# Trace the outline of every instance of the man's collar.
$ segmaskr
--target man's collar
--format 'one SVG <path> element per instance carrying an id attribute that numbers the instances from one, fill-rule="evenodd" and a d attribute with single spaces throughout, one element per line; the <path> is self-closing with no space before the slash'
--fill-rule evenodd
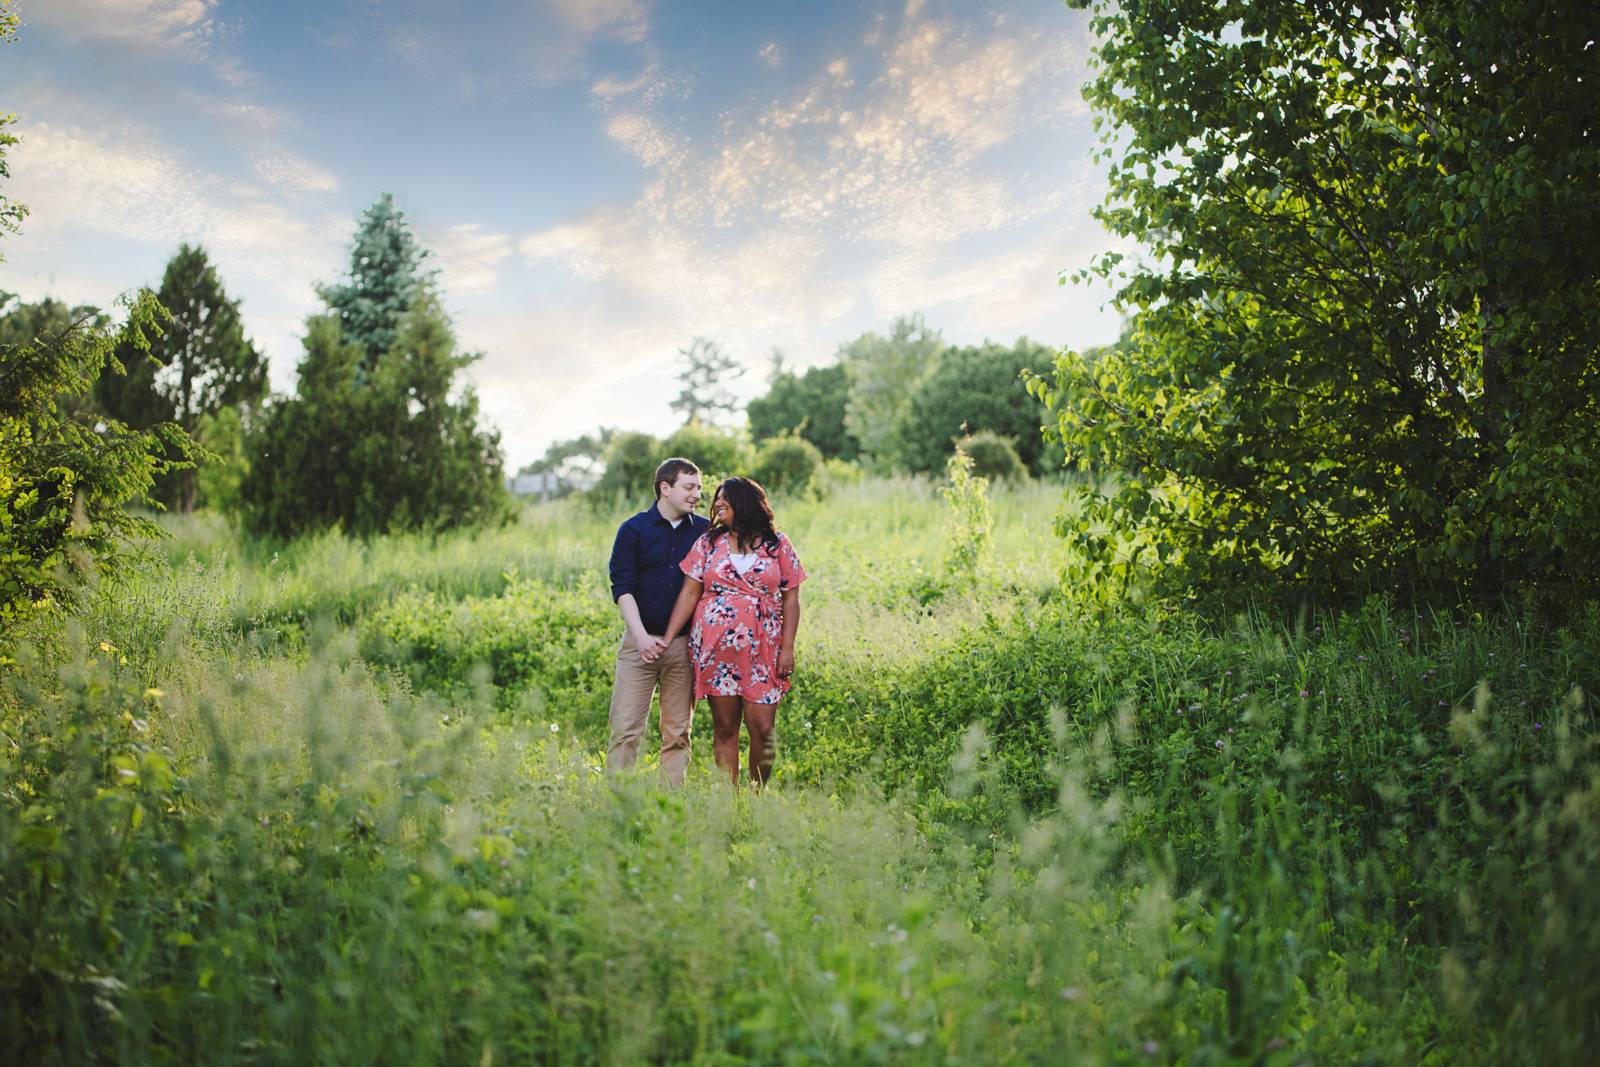
<path id="1" fill-rule="evenodd" d="M 655 517 L 655 521 L 666 523 L 671 526 L 672 522 L 660 511 L 659 504 L 659 499 L 648 508 L 646 513 L 653 513 Z M 681 518 L 691 518 L 693 513 L 687 513 Z"/>

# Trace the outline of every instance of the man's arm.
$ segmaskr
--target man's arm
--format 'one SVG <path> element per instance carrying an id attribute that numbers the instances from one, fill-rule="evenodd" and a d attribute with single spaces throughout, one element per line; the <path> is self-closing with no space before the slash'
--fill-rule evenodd
<path id="1" fill-rule="evenodd" d="M 635 595 L 638 563 L 637 533 L 630 524 L 626 522 L 619 527 L 611 556 L 609 568 L 613 596 L 624 624 L 646 662 L 651 662 L 659 653 L 659 639 L 648 634 L 642 622 Z"/>

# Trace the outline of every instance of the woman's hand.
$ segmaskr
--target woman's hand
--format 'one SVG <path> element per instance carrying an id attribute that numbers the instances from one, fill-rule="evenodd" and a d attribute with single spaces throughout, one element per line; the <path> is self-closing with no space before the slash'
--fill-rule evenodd
<path id="1" fill-rule="evenodd" d="M 776 672 L 779 678 L 788 679 L 793 674 L 795 667 L 795 654 L 792 646 L 785 646 L 780 648 L 776 664 Z"/>

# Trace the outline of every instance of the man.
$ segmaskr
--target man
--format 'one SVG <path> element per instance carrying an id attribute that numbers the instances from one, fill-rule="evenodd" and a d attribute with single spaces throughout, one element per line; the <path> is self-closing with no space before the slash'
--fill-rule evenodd
<path id="1" fill-rule="evenodd" d="M 662 778 L 675 787 L 683 782 L 689 758 L 694 683 L 685 634 L 668 644 L 661 640 L 684 578 L 678 566 L 710 521 L 694 513 L 702 491 L 699 468 L 685 458 L 669 458 L 658 467 L 654 477 L 655 504 L 620 524 L 609 563 L 613 596 L 626 629 L 617 654 L 606 767 L 613 772 L 631 767 L 636 761 L 653 694 L 659 689 Z"/>

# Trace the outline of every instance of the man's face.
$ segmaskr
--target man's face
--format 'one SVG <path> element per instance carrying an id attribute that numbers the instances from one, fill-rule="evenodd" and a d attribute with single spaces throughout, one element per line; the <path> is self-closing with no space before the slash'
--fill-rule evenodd
<path id="1" fill-rule="evenodd" d="M 698 474 L 680 473 L 675 482 L 669 486 L 662 482 L 661 500 L 674 510 L 685 513 L 693 512 L 698 505 L 701 495 L 701 482 Z"/>

